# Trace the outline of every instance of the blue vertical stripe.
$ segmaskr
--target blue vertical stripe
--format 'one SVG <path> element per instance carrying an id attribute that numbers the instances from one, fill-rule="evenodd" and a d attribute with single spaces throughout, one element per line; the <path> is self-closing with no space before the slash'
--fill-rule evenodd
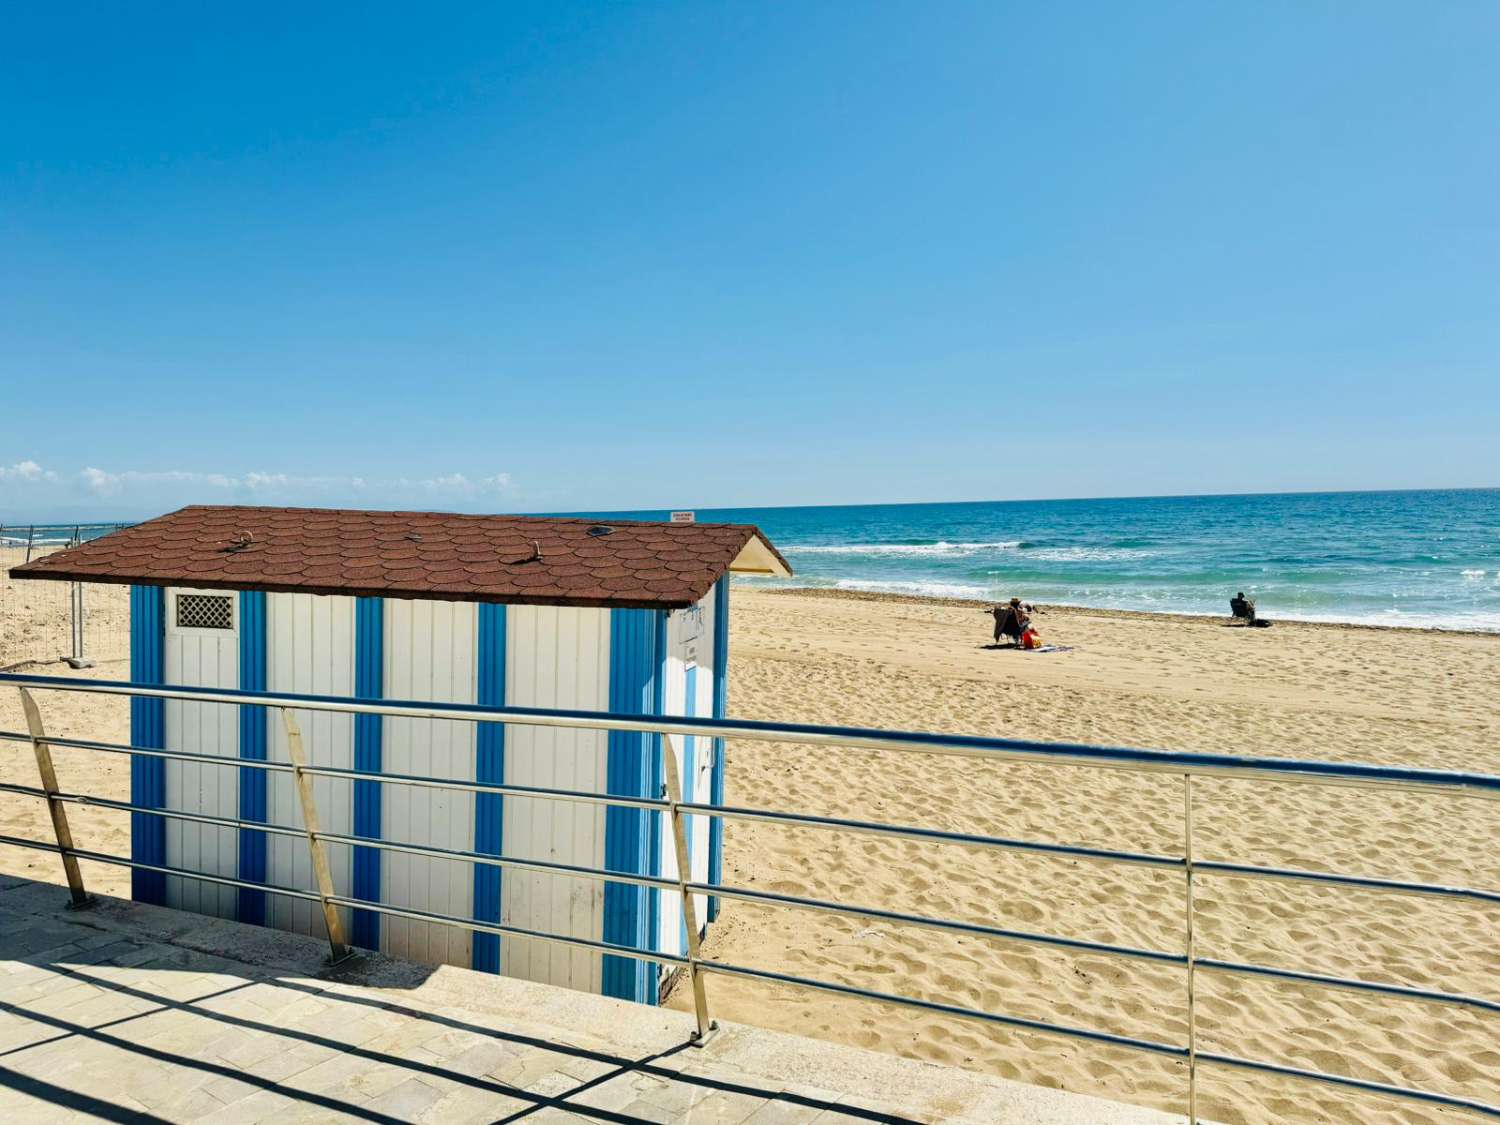
<path id="1" fill-rule="evenodd" d="M 616 713 L 649 714 L 661 712 L 661 664 L 665 651 L 665 614 L 659 610 L 611 610 L 609 710 Z M 659 792 L 661 772 L 659 737 L 636 732 L 610 731 L 607 738 L 607 792 L 614 795 L 655 797 Z M 653 874 L 659 867 L 659 848 L 652 850 L 653 826 L 645 810 L 608 806 L 605 815 L 605 868 L 616 871 Z M 649 950 L 654 944 L 653 894 L 643 887 L 606 882 L 604 892 L 603 940 Z M 602 991 L 607 995 L 653 1004 L 657 1002 L 657 966 L 630 958 L 604 955 L 602 969 Z"/>
<path id="2" fill-rule="evenodd" d="M 164 652 L 165 589 L 154 586 L 132 586 L 130 592 L 131 644 L 131 681 L 138 684 L 160 684 L 164 682 Z M 137 806 L 165 808 L 165 759 L 131 755 L 131 802 Z M 164 700 L 132 696 L 130 704 L 131 744 L 147 748 L 164 748 Z M 131 813 L 131 857 L 138 862 L 165 865 L 165 818 L 149 814 Z M 165 903 L 165 876 L 159 872 L 131 870 L 132 896 L 136 901 L 158 904 Z"/>
<path id="3" fill-rule="evenodd" d="M 242 690 L 265 691 L 267 683 L 266 633 L 266 594 L 259 591 L 242 591 L 239 596 L 239 686 Z M 239 705 L 239 755 L 242 760 L 263 761 L 267 758 L 266 708 L 260 706 Z M 240 828 L 238 835 L 238 877 L 243 880 L 264 883 L 267 876 L 267 834 L 259 829 Z M 264 823 L 267 819 L 267 776 L 264 770 L 242 767 L 239 771 L 239 820 Z M 260 925 L 265 924 L 265 891 L 239 888 L 238 915 L 240 921 Z"/>
<path id="4" fill-rule="evenodd" d="M 685 736 L 683 740 L 682 787 L 684 801 L 697 802 L 696 781 L 697 736 Z M 686 667 L 684 675 L 684 716 L 690 718 L 697 717 L 697 680 L 698 668 L 696 664 L 691 664 Z M 693 879 L 693 853 L 694 847 L 693 818 L 689 815 L 685 819 L 685 841 L 688 860 L 688 879 Z M 687 950 L 686 919 L 683 915 L 682 950 Z"/>
<path id="5" fill-rule="evenodd" d="M 384 657 L 384 607 L 382 598 L 357 598 L 355 622 L 355 697 L 376 700 L 383 696 Z M 382 770 L 382 716 L 357 713 L 354 723 L 353 769 L 361 773 L 379 774 Z M 382 786 L 378 781 L 354 781 L 353 835 L 371 839 L 382 839 Z M 381 900 L 381 851 L 375 848 L 357 847 L 353 849 L 353 897 L 375 903 Z M 380 916 L 376 911 L 353 910 L 352 944 L 375 951 L 380 946 Z"/>
<path id="6" fill-rule="evenodd" d="M 478 605 L 477 704 L 505 706 L 507 611 L 505 605 L 484 603 Z M 480 723 L 477 730 L 475 772 L 476 781 L 503 785 L 505 778 L 505 725 L 501 723 Z M 477 793 L 475 800 L 475 852 L 500 856 L 503 850 L 503 797 L 496 793 Z M 474 864 L 473 906 L 475 920 L 500 922 L 502 870 L 498 865 Z M 500 936 L 475 932 L 472 939 L 471 968 L 499 974 L 501 962 Z"/>
<path id="7" fill-rule="evenodd" d="M 727 574 L 717 581 L 714 594 L 713 685 L 713 718 L 720 719 L 726 717 L 727 695 L 727 671 L 729 651 L 729 578 Z M 708 882 L 714 884 L 722 883 L 723 817 L 715 817 L 710 820 Z M 712 746 L 712 760 L 709 804 L 724 805 L 725 739 L 714 739 Z M 708 922 L 714 921 L 719 913 L 720 899 L 713 895 L 708 902 Z"/>

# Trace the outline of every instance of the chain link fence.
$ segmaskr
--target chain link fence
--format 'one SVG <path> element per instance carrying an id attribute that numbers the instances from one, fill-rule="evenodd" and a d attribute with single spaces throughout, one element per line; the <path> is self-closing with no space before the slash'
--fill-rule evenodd
<path id="1" fill-rule="evenodd" d="M 60 662 L 80 667 L 129 659 L 128 587 L 122 586 L 11 579 L 9 569 L 128 525 L 113 523 L 109 524 L 0 525 L 0 670 Z"/>

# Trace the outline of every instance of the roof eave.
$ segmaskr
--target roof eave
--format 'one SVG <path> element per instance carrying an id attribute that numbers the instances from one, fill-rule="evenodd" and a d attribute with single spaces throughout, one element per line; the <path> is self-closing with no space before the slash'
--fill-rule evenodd
<path id="1" fill-rule="evenodd" d="M 238 582 L 230 580 L 197 579 L 189 581 L 172 578 L 102 576 L 85 573 L 53 570 L 35 573 L 18 573 L 19 567 L 9 571 L 12 578 L 123 586 L 152 586 L 237 592 L 250 590 L 269 593 L 307 594 L 321 596 L 376 597 L 406 600 L 518 605 L 559 606 L 582 608 L 673 610 L 689 608 L 702 599 L 574 598 L 540 595 L 486 596 L 480 593 L 371 587 L 296 585 L 265 582 Z"/>

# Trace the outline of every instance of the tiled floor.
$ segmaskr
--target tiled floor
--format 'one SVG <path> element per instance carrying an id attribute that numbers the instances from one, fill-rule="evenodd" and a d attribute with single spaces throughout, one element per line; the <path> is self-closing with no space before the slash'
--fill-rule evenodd
<path id="1" fill-rule="evenodd" d="M 727 1027 L 704 1049 L 685 1046 L 690 1020 L 677 1013 L 467 972 L 370 957 L 331 971 L 322 966 L 325 947 L 309 939 L 108 899 L 80 913 L 61 909 L 65 893 L 56 886 L 0 877 L 0 1120 L 10 1124 L 67 1120 L 256 1122 L 264 1120 L 689 1122 L 704 1125 L 901 1121 L 1162 1123 L 1181 1118 L 749 1028 Z"/>

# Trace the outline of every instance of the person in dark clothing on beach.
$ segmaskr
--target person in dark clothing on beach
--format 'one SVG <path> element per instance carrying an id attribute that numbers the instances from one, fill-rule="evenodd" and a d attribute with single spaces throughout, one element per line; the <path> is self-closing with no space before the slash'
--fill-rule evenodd
<path id="1" fill-rule="evenodd" d="M 994 642 L 999 645 L 1003 637 L 1010 637 L 1014 644 L 1018 645 L 1030 619 L 1019 598 L 1014 596 L 1007 605 L 994 605 L 989 611 L 995 619 Z"/>
<path id="2" fill-rule="evenodd" d="M 1248 623 L 1254 623 L 1256 613 L 1254 603 L 1245 598 L 1244 592 L 1240 591 L 1230 601 L 1231 611 L 1235 618 L 1244 620 Z"/>

